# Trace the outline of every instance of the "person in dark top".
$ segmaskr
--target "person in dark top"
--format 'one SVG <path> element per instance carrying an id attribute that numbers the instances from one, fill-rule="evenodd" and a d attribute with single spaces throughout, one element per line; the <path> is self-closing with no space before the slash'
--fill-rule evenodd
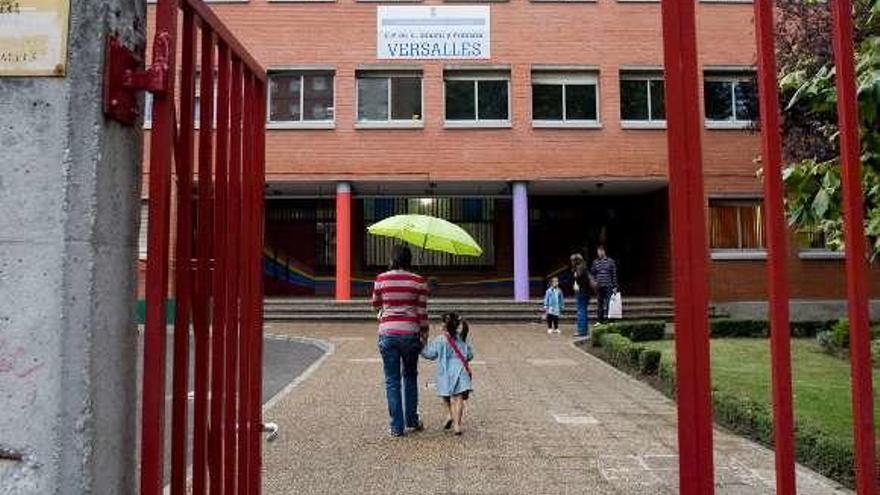
<path id="1" fill-rule="evenodd" d="M 570 258 L 572 272 L 573 286 L 575 296 L 577 311 L 575 335 L 576 338 L 589 338 L 588 314 L 589 298 L 595 282 L 587 268 L 587 264 L 583 256 L 579 253 L 573 253 Z"/>
<path id="2" fill-rule="evenodd" d="M 604 246 L 597 247 L 597 258 L 593 261 L 590 272 L 596 282 L 597 288 L 597 304 L 598 322 L 603 323 L 607 321 L 609 302 L 611 295 L 617 291 L 617 269 L 615 261 L 611 258 L 607 256 Z"/>

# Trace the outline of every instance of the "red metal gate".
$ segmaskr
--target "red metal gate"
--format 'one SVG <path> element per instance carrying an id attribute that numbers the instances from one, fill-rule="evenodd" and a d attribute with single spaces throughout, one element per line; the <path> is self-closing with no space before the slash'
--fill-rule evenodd
<path id="1" fill-rule="evenodd" d="M 712 423 L 707 315 L 706 242 L 701 146 L 702 123 L 699 101 L 695 11 L 694 0 L 662 0 L 668 136 L 670 212 L 674 284 L 679 425 L 689 425 L 679 428 L 680 494 L 704 495 L 714 493 Z M 880 493 L 876 469 L 868 300 L 868 284 L 858 128 L 851 0 L 832 0 L 842 177 L 844 202 L 848 307 L 851 335 L 852 387 L 857 493 L 861 495 Z M 795 494 L 794 445 L 788 293 L 786 234 L 784 212 L 772 0 L 754 0 L 757 45 L 768 249 L 768 276 L 770 297 L 772 380 L 777 494 Z"/>
<path id="2" fill-rule="evenodd" d="M 159 0 L 156 11 L 156 31 L 151 74 L 166 74 L 162 84 L 155 84 L 149 170 L 149 216 L 143 380 L 143 421 L 141 453 L 141 494 L 158 495 L 164 489 L 165 437 L 166 302 L 169 298 L 169 274 L 174 271 L 173 292 L 176 303 L 173 342 L 171 410 L 170 493 L 181 494 L 188 490 L 188 449 L 191 453 L 192 493 L 256 494 L 260 492 L 261 449 L 262 299 L 261 265 L 263 236 L 264 141 L 266 74 L 202 0 Z M 197 73 L 201 101 L 197 122 L 194 112 Z M 172 203 L 176 204 L 175 235 L 171 236 Z M 194 370 L 191 412 L 189 369 Z M 189 363 L 191 337 L 194 348 L 194 363 Z M 190 417 L 193 425 L 191 438 L 188 431 Z M 174 86 L 179 77 L 179 92 Z"/>

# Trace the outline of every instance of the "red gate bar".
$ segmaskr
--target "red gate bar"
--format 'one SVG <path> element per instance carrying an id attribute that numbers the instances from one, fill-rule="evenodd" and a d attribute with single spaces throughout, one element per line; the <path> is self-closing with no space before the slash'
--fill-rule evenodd
<path id="1" fill-rule="evenodd" d="M 194 369 L 193 444 L 193 494 L 200 495 L 206 493 L 206 477 L 208 422 L 209 418 L 208 404 L 210 328 L 208 324 L 210 301 L 212 234 L 211 224 L 213 195 L 212 164 L 213 104 L 200 105 L 198 192 L 197 246 L 198 252 L 195 305 L 193 309 L 195 357 Z M 214 45 L 213 34 L 209 26 L 203 24 L 201 31 L 201 63 L 200 93 L 201 101 L 210 102 L 214 101 L 213 80 L 213 57 Z"/>
<path id="2" fill-rule="evenodd" d="M 233 54 L 232 59 L 230 104 L 231 108 L 230 133 L 231 137 L 228 175 L 227 230 L 227 300 L 228 318 L 226 332 L 226 422 L 224 492 L 228 494 L 236 493 L 236 466 L 239 460 L 237 454 L 237 436 L 240 432 L 237 405 L 237 397 L 239 386 L 237 379 L 239 351 L 238 344 L 240 336 L 240 291 L 240 253 L 238 247 L 238 236 L 228 234 L 238 231 L 240 221 L 241 165 L 242 95 L 242 62 Z"/>
<path id="3" fill-rule="evenodd" d="M 171 451 L 171 495 L 182 495 L 186 487 L 187 457 L 186 452 L 187 437 L 189 360 L 190 292 L 191 288 L 192 190 L 193 139 L 194 116 L 193 111 L 195 38 L 193 12 L 189 9 L 183 9 L 180 99 L 180 123 L 176 147 L 177 205 L 177 219 L 175 268 L 175 284 L 176 312 L 174 332 Z"/>
<path id="4" fill-rule="evenodd" d="M 707 288 L 707 257 L 701 147 L 702 124 L 699 101 L 697 54 L 695 24 L 695 2 L 691 0 L 662 0 L 662 13 L 666 90 L 671 244 L 675 306 L 676 366 L 678 405 L 678 429 L 680 476 L 680 493 L 686 495 L 711 495 L 714 489 L 712 436 L 713 432 L 710 387 Z"/>
<path id="5" fill-rule="evenodd" d="M 212 295 L 214 301 L 225 302 L 213 305 L 212 334 L 212 345 L 210 447 L 210 494 L 215 495 L 222 494 L 225 452 L 224 413 L 225 394 L 226 310 L 226 227 L 228 136 L 229 114 L 229 55 L 227 47 L 223 42 L 219 42 L 217 48 L 217 94 L 216 155 L 215 174 L 216 174 L 213 241 L 214 263 Z"/>
<path id="6" fill-rule="evenodd" d="M 261 441 L 262 419 L 262 345 L 263 341 L 262 300 L 263 289 L 262 280 L 262 268 L 264 233 L 263 229 L 264 219 L 263 205 L 264 201 L 265 167 L 264 159 L 265 153 L 265 139 L 266 105 L 260 102 L 266 102 L 265 82 L 255 79 L 255 110 L 253 116 L 254 124 L 251 126 L 255 133 L 255 142 L 253 150 L 253 156 L 255 167 L 253 173 L 253 205 L 252 209 L 253 221 L 253 238 L 257 241 L 250 244 L 254 254 L 249 258 L 253 266 L 253 290 L 256 297 L 252 302 L 253 324 L 252 368 L 250 380 L 252 423 L 253 431 L 248 453 L 250 472 L 249 476 L 251 493 L 259 495 L 261 487 Z"/>
<path id="7" fill-rule="evenodd" d="M 259 347 L 262 330 L 260 263 L 262 252 L 262 205 L 263 135 L 266 102 L 261 95 L 267 75 L 201 0 L 158 0 L 156 42 L 169 45 L 168 74 L 177 74 L 174 57 L 177 50 L 177 9 L 183 10 L 181 41 L 180 94 L 175 94 L 173 80 L 166 92 L 154 94 L 149 191 L 149 238 L 147 268 L 147 311 L 144 350 L 141 494 L 160 495 L 163 483 L 164 448 L 166 303 L 168 298 L 170 258 L 171 198 L 177 199 L 174 272 L 174 292 L 177 302 L 174 337 L 171 442 L 171 494 L 186 493 L 188 468 L 187 451 L 192 442 L 192 493 L 233 494 L 259 493 L 260 442 L 257 430 L 260 420 L 261 357 Z M 193 198 L 195 154 L 194 112 L 197 30 L 200 30 L 200 95 L 197 198 Z M 192 322 L 194 352 L 194 407 L 189 409 L 189 329 Z M 218 90 L 216 132 L 214 128 L 214 47 L 217 51 Z M 241 482 L 236 481 L 236 465 L 241 471 Z M 187 431 L 191 420 L 193 425 L 192 440 Z"/>
<path id="8" fill-rule="evenodd" d="M 167 91 L 154 94 L 150 151 L 150 157 L 148 201 L 148 260 L 146 270 L 146 312 L 144 336 L 143 376 L 142 397 L 141 490 L 142 494 L 159 495 L 162 489 L 164 429 L 166 310 L 169 256 L 171 163 L 173 155 L 175 131 L 173 121 L 174 77 L 168 77 Z M 172 0 L 161 0 L 156 8 L 157 42 L 164 40 L 171 48 L 167 53 L 168 74 L 175 74 L 176 43 L 174 35 L 177 24 L 177 6 Z"/>
<path id="9" fill-rule="evenodd" d="M 854 66 L 852 7 L 850 0 L 836 0 L 832 2 L 835 64 L 836 68 L 837 106 L 840 135 L 840 151 L 843 200 L 848 306 L 850 329 L 850 349 L 855 450 L 855 463 L 857 494 L 867 495 L 877 493 L 878 484 L 875 460 L 875 448 L 873 408 L 873 393 L 868 302 L 868 285 L 863 210 L 864 206 L 861 174 L 859 129 Z"/>
<path id="10" fill-rule="evenodd" d="M 786 267 L 787 257 L 787 229 L 784 210 L 784 188 L 782 178 L 780 130 L 774 35 L 773 0 L 754 0 L 758 62 L 758 85 L 760 103 L 764 193 L 768 256 L 768 274 L 771 335 L 771 359 L 776 482 L 776 492 L 780 495 L 795 495 L 796 489 L 794 454 L 794 437 L 789 316 L 788 276 Z"/>
<path id="11" fill-rule="evenodd" d="M 251 331 L 251 282 L 249 257 L 253 255 L 249 245 L 252 238 L 250 209 L 251 197 L 250 185 L 253 173 L 253 163 L 251 153 L 253 148 L 251 119 L 253 99 L 253 78 L 245 73 L 243 83 L 243 112 L 241 116 L 242 130 L 241 194 L 243 201 L 240 211 L 241 233 L 239 237 L 240 303 L 239 359 L 238 380 L 240 391 L 246 390 L 249 384 Z M 249 486 L 248 475 L 248 456 L 241 453 L 247 453 L 251 429 L 249 404 L 250 398 L 249 394 L 240 392 L 238 396 L 238 407 L 239 421 L 237 450 L 239 454 L 238 474 L 239 493 L 245 493 Z"/>

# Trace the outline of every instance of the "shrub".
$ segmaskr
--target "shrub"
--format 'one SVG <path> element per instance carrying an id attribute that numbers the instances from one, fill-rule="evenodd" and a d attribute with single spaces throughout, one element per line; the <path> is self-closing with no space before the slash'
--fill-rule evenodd
<path id="1" fill-rule="evenodd" d="M 622 322 L 597 325 L 593 330 L 593 339 L 600 340 L 600 336 L 607 333 L 616 333 L 624 336 L 634 342 L 661 340 L 665 337 L 665 322 L 659 321 L 637 321 L 633 322 Z"/>
<path id="2" fill-rule="evenodd" d="M 662 355 L 660 351 L 654 350 L 644 350 L 639 356 L 639 370 L 642 375 L 653 375 L 658 374 Z"/>
<path id="3" fill-rule="evenodd" d="M 818 344 L 821 348 L 827 352 L 834 352 L 835 347 L 833 342 L 832 337 L 831 331 L 825 331 L 819 332 L 816 336 L 816 340 Z"/>
<path id="4" fill-rule="evenodd" d="M 615 366 L 627 368 L 629 360 L 628 352 L 632 342 L 624 336 L 614 333 L 606 333 L 602 338 L 602 345 L 606 350 L 609 359 Z"/>
<path id="5" fill-rule="evenodd" d="M 611 325 L 605 324 L 596 325 L 592 330 L 591 334 L 591 345 L 594 347 L 598 347 L 602 346 L 602 338 L 605 334 L 610 333 L 614 333 L 615 328 Z"/>
<path id="6" fill-rule="evenodd" d="M 815 337 L 821 332 L 830 330 L 836 320 L 827 320 L 825 321 L 794 321 L 790 322 L 791 335 L 794 337 Z"/>
<path id="7" fill-rule="evenodd" d="M 831 341 L 836 348 L 840 349 L 847 349 L 849 346 L 850 327 L 847 318 L 840 318 L 833 326 L 831 330 Z"/>
<path id="8" fill-rule="evenodd" d="M 762 320 L 747 320 L 725 319 L 718 319 L 710 321 L 710 333 L 711 337 L 716 338 L 733 337 L 737 338 L 748 337 L 765 337 L 769 335 L 769 322 Z"/>

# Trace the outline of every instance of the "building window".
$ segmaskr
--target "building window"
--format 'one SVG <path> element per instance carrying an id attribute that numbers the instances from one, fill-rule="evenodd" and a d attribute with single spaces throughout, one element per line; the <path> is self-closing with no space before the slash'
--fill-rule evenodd
<path id="1" fill-rule="evenodd" d="M 597 93 L 598 79 L 596 73 L 586 72 L 532 72 L 532 117 L 534 125 L 551 124 L 598 125 Z"/>
<path id="2" fill-rule="evenodd" d="M 710 249 L 716 250 L 761 251 L 765 249 L 765 228 L 762 202 L 758 200 L 712 200 L 709 204 L 709 225 Z"/>
<path id="3" fill-rule="evenodd" d="M 358 122 L 363 123 L 371 123 L 406 124 L 419 123 L 423 122 L 422 107 L 422 83 L 421 74 L 416 72 L 396 74 L 362 71 L 357 74 L 357 100 Z"/>
<path id="4" fill-rule="evenodd" d="M 751 74 L 730 75 L 718 74 L 714 75 L 706 74 L 704 88 L 704 97 L 706 121 L 708 126 L 723 127 L 745 127 L 758 118 L 758 100 L 754 78 Z"/>
<path id="5" fill-rule="evenodd" d="M 621 119 L 624 125 L 628 123 L 648 123 L 665 124 L 665 96 L 663 75 L 658 73 L 621 73 L 620 80 L 620 105 Z"/>
<path id="6" fill-rule="evenodd" d="M 302 71 L 298 72 L 278 72 L 269 74 L 269 123 L 300 125 L 313 123 L 324 124 L 332 123 L 334 119 L 334 76 L 332 72 L 320 71 Z"/>
<path id="7" fill-rule="evenodd" d="M 445 116 L 447 123 L 487 124 L 491 125 L 504 124 L 509 124 L 510 105 L 509 100 L 509 74 L 501 73 L 472 73 L 468 71 L 445 73 Z"/>

